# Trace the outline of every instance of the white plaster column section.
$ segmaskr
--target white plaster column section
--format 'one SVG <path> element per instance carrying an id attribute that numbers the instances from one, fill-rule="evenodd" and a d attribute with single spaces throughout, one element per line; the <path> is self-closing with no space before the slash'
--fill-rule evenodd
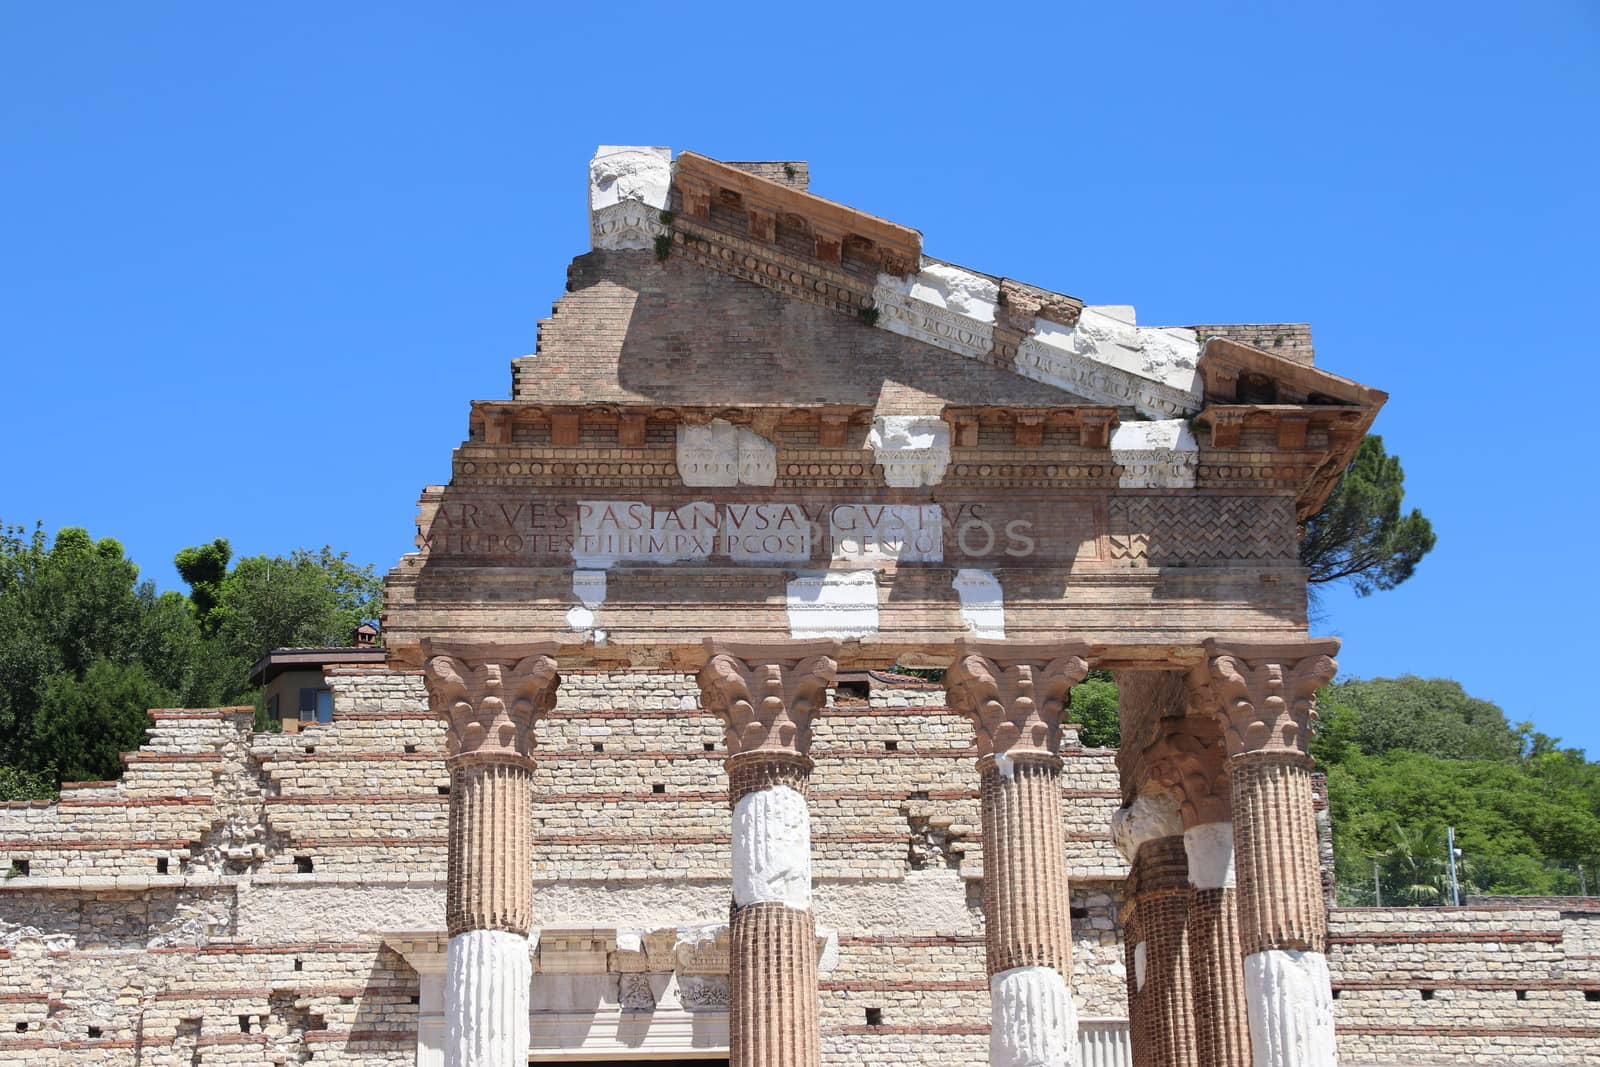
<path id="1" fill-rule="evenodd" d="M 1077 1041 L 1077 1020 L 1076 1007 L 1065 979 L 1054 967 L 1028 966 L 1015 968 L 993 976 L 990 981 L 991 1003 L 990 1067 L 1076 1067 Z"/>
<path id="2" fill-rule="evenodd" d="M 1166 488 L 1194 488 L 1199 455 L 1198 445 L 1184 419 L 1169 419 L 1149 422 L 1122 422 L 1113 430 L 1110 445 L 1113 460 L 1123 469 L 1118 487 L 1126 489 Z"/>
<path id="3" fill-rule="evenodd" d="M 969 568 L 964 568 L 957 571 L 952 583 L 960 603 L 960 614 L 967 633 L 979 638 L 1000 639 L 1005 638 L 1005 620 L 1003 590 L 998 578 L 991 571 Z"/>
<path id="4" fill-rule="evenodd" d="M 655 238 L 668 232 L 660 214 L 668 208 L 672 171 L 671 148 L 657 146 L 603 146 L 598 148 L 589 165 L 590 224 L 592 247 L 599 250 L 643 249 L 652 247 Z"/>
<path id="5" fill-rule="evenodd" d="M 951 460 L 951 437 L 949 424 L 939 415 L 884 415 L 875 417 L 866 443 L 874 452 L 874 462 L 882 468 L 886 485 L 897 488 L 912 488 L 939 485 Z"/>
<path id="6" fill-rule="evenodd" d="M 921 272 L 905 277 L 880 273 L 873 293 L 880 328 L 977 359 L 985 357 L 993 350 L 993 330 L 1000 287 L 994 279 L 949 264 L 925 259 Z"/>
<path id="7" fill-rule="evenodd" d="M 1194 826 L 1183 832 L 1185 849 L 1188 860 L 1190 884 L 1198 890 L 1235 888 L 1236 883 L 1233 836 L 1234 832 L 1232 821 L 1207 823 Z"/>
<path id="8" fill-rule="evenodd" d="M 805 796 L 787 785 L 778 785 L 744 794 L 735 804 L 732 823 L 733 898 L 736 908 L 762 902 L 777 902 L 802 912 L 810 909 L 812 887 L 809 813 Z"/>
<path id="9" fill-rule="evenodd" d="M 1033 332 L 1020 344 L 1015 366 L 1019 374 L 1094 401 L 1120 407 L 1130 406 L 1147 418 L 1163 419 L 1193 415 L 1202 407 L 1202 385 L 1198 371 L 1199 343 L 1194 330 L 1174 327 L 1138 328 L 1132 306 L 1084 306 L 1074 327 L 1036 318 Z"/>
<path id="10" fill-rule="evenodd" d="M 1290 950 L 1265 950 L 1244 958 L 1245 991 L 1250 1007 L 1250 1035 L 1255 1067 L 1335 1067 L 1337 1062 L 1330 974 L 1324 953 Z"/>
<path id="11" fill-rule="evenodd" d="M 450 938 L 445 984 L 451 995 L 451 1010 L 446 1012 L 445 1067 L 503 1067 L 528 1061 L 531 970 L 530 943 L 526 936 L 499 930 L 471 930 Z"/>
<path id="12" fill-rule="evenodd" d="M 879 633 L 879 596 L 877 572 L 873 570 L 830 570 L 818 572 L 801 572 L 786 584 L 786 605 L 791 637 L 797 639 L 834 638 L 847 639 Z"/>
<path id="13" fill-rule="evenodd" d="M 690 487 L 773 486 L 777 477 L 776 445 L 752 429 L 735 425 L 723 419 L 714 419 L 707 424 L 697 425 L 680 424 L 677 428 L 676 463 L 682 484 Z"/>
<path id="14" fill-rule="evenodd" d="M 1138 793 L 1131 805 L 1118 809 L 1112 816 L 1110 831 L 1113 843 L 1128 862 L 1133 863 L 1141 846 L 1148 841 L 1184 834 L 1177 797 L 1164 789 Z"/>

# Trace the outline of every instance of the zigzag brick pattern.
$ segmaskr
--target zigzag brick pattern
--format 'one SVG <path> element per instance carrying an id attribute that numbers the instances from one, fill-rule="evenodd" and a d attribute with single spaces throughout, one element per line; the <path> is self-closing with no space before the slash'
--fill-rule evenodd
<path id="1" fill-rule="evenodd" d="M 1108 507 L 1108 540 L 1111 559 L 1143 560 L 1152 563 L 1186 563 L 1244 560 L 1295 560 L 1297 553 L 1294 501 L 1287 497 L 1193 497 L 1181 499 L 1121 496 L 1112 498 Z"/>

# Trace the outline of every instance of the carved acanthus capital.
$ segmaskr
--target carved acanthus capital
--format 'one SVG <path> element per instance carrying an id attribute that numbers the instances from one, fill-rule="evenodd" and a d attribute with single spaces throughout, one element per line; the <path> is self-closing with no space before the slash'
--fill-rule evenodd
<path id="1" fill-rule="evenodd" d="M 955 660 L 944 676 L 949 706 L 974 722 L 980 761 L 991 756 L 1055 756 L 1059 751 L 1061 718 L 1072 688 L 1087 675 L 1087 643 L 1079 642 L 1032 644 L 1002 641 L 958 640 Z"/>
<path id="2" fill-rule="evenodd" d="M 554 706 L 559 681 L 553 643 L 506 645 L 452 645 L 425 639 L 422 643 L 425 659 L 424 678 L 432 710 L 448 727 L 446 755 L 453 760 L 470 758 L 514 762 L 529 760 L 534 744 L 534 722 Z"/>
<path id="3" fill-rule="evenodd" d="M 1144 765 L 1148 780 L 1154 787 L 1168 790 L 1177 799 L 1185 828 L 1230 820 L 1231 792 L 1227 770 L 1227 758 L 1220 724 L 1210 715 L 1192 714 L 1163 720 L 1161 734 L 1146 754 Z"/>
<path id="4" fill-rule="evenodd" d="M 1220 643 L 1213 639 L 1206 642 L 1208 668 L 1206 683 L 1196 696 L 1220 722 L 1229 756 L 1268 751 L 1308 754 L 1312 725 L 1316 717 L 1315 691 L 1333 679 L 1338 665 L 1332 657 L 1339 649 L 1338 639 L 1311 640 L 1266 644 Z"/>
<path id="5" fill-rule="evenodd" d="M 835 680 L 838 640 L 776 642 L 768 644 L 747 644 L 707 639 L 708 659 L 698 678 L 704 706 L 723 720 L 729 757 L 755 752 L 807 756 L 810 746 L 812 716 L 826 701 L 826 691 Z"/>

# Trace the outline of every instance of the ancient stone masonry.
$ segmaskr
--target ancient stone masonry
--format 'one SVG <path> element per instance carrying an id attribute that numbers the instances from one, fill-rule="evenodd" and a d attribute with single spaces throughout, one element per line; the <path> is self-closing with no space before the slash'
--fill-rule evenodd
<path id="1" fill-rule="evenodd" d="M 120 782 L 68 783 L 58 803 L 0 806 L 0 1065 L 456 1065 L 718 1059 L 762 1067 L 1039 1067 L 1174 1064 L 1396 1067 L 1396 1062 L 1575 1063 L 1600 1060 L 1600 938 L 1585 908 L 1555 904 L 1423 912 L 1326 910 L 1320 879 L 1308 735 L 1336 643 L 1310 639 L 1297 528 L 1326 501 L 1386 397 L 1317 366 L 1304 325 L 1149 325 L 1136 314 L 928 255 L 918 230 L 817 196 L 805 162 L 727 163 L 658 146 L 603 146 L 587 164 L 590 247 L 575 258 L 533 353 L 513 359 L 510 397 L 470 401 L 447 483 L 422 490 L 414 547 L 387 576 L 386 667 L 327 667 L 334 719 L 293 734 L 253 733 L 251 708 L 158 711 Z M 1090 668 L 1115 671 L 1123 692 L 1121 752 L 1085 747 L 1069 717 L 1071 691 Z"/>

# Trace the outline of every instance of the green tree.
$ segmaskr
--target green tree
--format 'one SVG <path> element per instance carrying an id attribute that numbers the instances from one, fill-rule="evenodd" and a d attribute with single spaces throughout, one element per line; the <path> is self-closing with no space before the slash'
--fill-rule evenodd
<path id="1" fill-rule="evenodd" d="M 57 675 L 47 684 L 34 726 L 35 765 L 52 767 L 56 781 L 109 780 L 121 775 L 121 754 L 139 747 L 148 736 L 148 709 L 172 705 L 172 693 L 152 680 L 140 663 L 120 664 L 100 658 L 80 677 L 67 673 Z"/>
<path id="2" fill-rule="evenodd" d="M 1355 680 L 1328 686 L 1319 695 L 1320 729 L 1312 744 L 1313 755 L 1326 766 L 1354 752 L 1375 755 L 1403 749 L 1450 759 L 1512 759 L 1520 754 L 1526 742 L 1519 730 L 1512 727 L 1497 704 L 1469 696 L 1457 681 L 1406 676 L 1397 679 Z"/>
<path id="3" fill-rule="evenodd" d="M 186 548 L 177 553 L 174 562 L 179 575 L 190 587 L 189 599 L 203 632 L 209 636 L 215 633 L 217 622 L 215 615 L 231 554 L 231 547 L 227 539 L 219 538 L 208 544 Z"/>
<path id="4" fill-rule="evenodd" d="M 1430 523 L 1417 508 L 1403 514 L 1404 474 L 1398 457 L 1387 455 L 1380 436 L 1370 435 L 1363 440 L 1346 472 L 1322 509 L 1304 525 L 1299 555 L 1313 585 L 1347 580 L 1359 596 L 1394 588 L 1411 577 L 1421 559 L 1435 546 L 1436 538 Z"/>
<path id="5" fill-rule="evenodd" d="M 272 648 L 339 646 L 350 645 L 355 629 L 362 621 L 377 620 L 382 608 L 382 582 L 370 564 L 362 568 L 350 562 L 347 554 L 325 546 L 319 550 L 296 549 L 290 556 L 257 556 L 241 558 L 221 582 L 213 615 L 217 620 L 216 635 L 222 653 L 248 665 Z"/>
<path id="6" fill-rule="evenodd" d="M 198 707 L 251 702 L 248 668 L 264 651 L 279 645 L 348 645 L 358 622 L 379 616 L 382 584 L 370 566 L 361 568 L 330 548 L 296 551 L 287 558 L 261 556 L 242 560 L 229 572 L 229 543 L 221 539 L 178 553 L 177 564 L 193 594 L 158 593 L 113 538 L 94 539 L 82 528 L 63 528 L 51 541 L 42 530 L 0 525 L 0 800 L 50 795 L 62 779 L 115 777 L 120 768 L 120 752 L 139 746 L 146 733 L 146 709 L 156 705 Z"/>
<path id="7" fill-rule="evenodd" d="M 35 719 L 50 683 L 63 674 L 79 679 L 98 660 L 143 664 L 148 675 L 165 689 L 182 698 L 207 696 L 191 668 L 199 635 L 182 597 L 158 595 L 152 582 L 138 580 L 138 567 L 125 557 L 122 545 L 111 537 L 94 540 L 81 528 L 63 528 L 49 544 L 41 527 L 30 532 L 14 527 L 0 527 L 0 761 L 25 767 Z"/>
<path id="8" fill-rule="evenodd" d="M 1120 725 L 1117 688 L 1111 671 L 1095 669 L 1089 672 L 1085 679 L 1073 688 L 1070 699 L 1069 718 L 1080 725 L 1079 735 L 1083 745 L 1091 747 L 1115 747 L 1120 744 Z"/>

